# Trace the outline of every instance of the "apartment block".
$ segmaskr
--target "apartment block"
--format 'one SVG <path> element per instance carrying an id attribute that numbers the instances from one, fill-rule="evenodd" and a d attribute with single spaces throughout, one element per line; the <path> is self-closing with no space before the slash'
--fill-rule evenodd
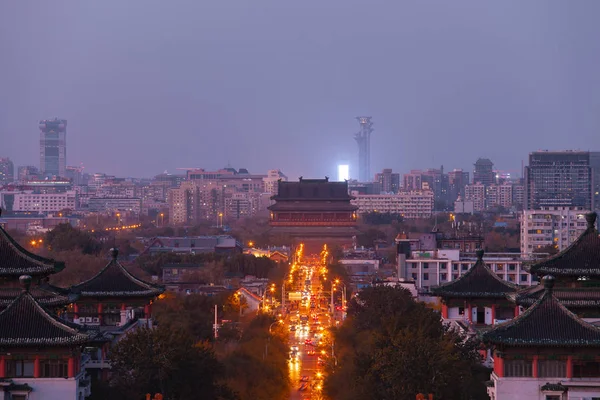
<path id="1" fill-rule="evenodd" d="M 69 191 L 62 193 L 36 193 L 28 191 L 29 192 L 21 192 L 13 193 L 12 203 L 12 210 L 15 211 L 28 212 L 47 213 L 58 212 L 67 209 L 75 210 L 77 205 L 77 195 L 75 191 Z"/>
<path id="2" fill-rule="evenodd" d="M 432 191 L 412 191 L 402 192 L 395 194 L 386 194 L 364 195 L 352 190 L 351 194 L 355 198 L 350 202 L 358 208 L 358 213 L 361 214 L 372 212 L 390 213 L 399 214 L 408 219 L 429 218 L 432 216 L 434 205 L 434 195 Z"/>
<path id="3" fill-rule="evenodd" d="M 551 245 L 555 246 L 560 251 L 564 249 L 576 240 L 585 230 L 587 225 L 584 215 L 590 211 L 579 209 L 571 209 L 567 207 L 551 207 L 541 210 L 523 210 L 520 217 L 521 233 L 520 237 L 521 245 L 521 252 L 524 254 L 530 254 L 537 250 L 545 247 Z"/>
<path id="4" fill-rule="evenodd" d="M 473 204 L 473 212 L 481 212 L 485 209 L 486 203 L 486 186 L 482 183 L 473 183 L 475 184 L 465 185 L 465 201 L 471 201 Z"/>

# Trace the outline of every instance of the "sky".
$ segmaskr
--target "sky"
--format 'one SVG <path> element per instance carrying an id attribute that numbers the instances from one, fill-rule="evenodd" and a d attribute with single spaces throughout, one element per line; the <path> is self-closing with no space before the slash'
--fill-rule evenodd
<path id="1" fill-rule="evenodd" d="M 273 0 L 104 0 L 0 1 L 0 156 L 10 156 L 17 165 L 39 165 L 39 120 L 57 117 L 67 119 L 68 165 L 84 165 L 86 173 L 103 172 L 120 176 L 149 177 L 162 172 L 197 167 L 214 170 L 228 165 L 260 173 L 279 168 L 291 178 L 335 176 L 336 164 L 350 164 L 350 177 L 357 177 L 356 115 L 373 116 L 371 173 L 390 167 L 399 172 L 434 167 L 472 169 L 477 157 L 491 158 L 497 169 L 518 174 L 529 152 L 542 149 L 600 150 L 600 1 L 518 0 L 489 1 Z"/>

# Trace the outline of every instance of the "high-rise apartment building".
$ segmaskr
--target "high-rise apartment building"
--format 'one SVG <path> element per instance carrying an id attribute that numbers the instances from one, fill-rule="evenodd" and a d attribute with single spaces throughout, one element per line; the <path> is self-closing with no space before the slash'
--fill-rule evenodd
<path id="1" fill-rule="evenodd" d="M 455 169 L 448 173 L 448 197 L 450 201 L 455 201 L 459 196 L 464 198 L 465 194 L 465 187 L 469 182 L 469 172 L 464 171 L 461 169 Z"/>
<path id="2" fill-rule="evenodd" d="M 595 167 L 591 165 L 600 159 L 596 154 L 585 151 L 540 151 L 529 153 L 529 164 L 525 169 L 525 210 L 537 210 L 550 207 L 569 207 L 590 210 L 594 207 L 595 194 L 594 174 L 598 174 L 595 169 L 600 169 L 600 164 Z"/>
<path id="3" fill-rule="evenodd" d="M 173 188 L 169 190 L 168 195 L 169 213 L 170 223 L 173 225 L 187 225 L 196 223 L 199 219 L 199 208 L 200 198 L 198 186 L 192 182 L 182 182 L 178 188 Z"/>
<path id="4" fill-rule="evenodd" d="M 51 177 L 56 176 L 65 177 L 66 173 L 66 134 L 67 120 L 56 118 L 52 120 L 43 120 L 39 122 L 40 136 L 40 168 L 41 172 L 44 177 Z"/>
<path id="5" fill-rule="evenodd" d="M 0 185 L 14 182 L 14 165 L 12 161 L 8 158 L 0 158 Z"/>
<path id="6" fill-rule="evenodd" d="M 520 238 L 521 244 L 521 253 L 526 254 L 530 254 L 538 250 L 552 245 L 560 252 L 572 243 L 586 230 L 587 224 L 584 216 L 587 211 L 574 209 L 567 207 L 551 207 L 547 209 L 537 210 L 524 210 L 521 214 L 520 218 L 521 232 Z"/>
<path id="7" fill-rule="evenodd" d="M 473 201 L 473 212 L 480 212 L 484 210 L 486 205 L 486 186 L 482 183 L 474 183 L 476 184 L 466 185 L 465 188 L 465 201 Z"/>
<path id="8" fill-rule="evenodd" d="M 276 169 L 272 170 L 269 170 L 266 177 L 263 178 L 264 188 L 264 193 L 269 193 L 273 195 L 277 195 L 278 183 L 279 180 L 284 181 L 288 180 L 287 176 L 283 174 L 280 170 Z"/>
<path id="9" fill-rule="evenodd" d="M 444 209 L 449 206 L 451 202 L 448 197 L 449 193 L 449 177 L 444 172 L 443 165 L 440 169 L 430 168 L 423 171 L 419 170 L 413 170 L 408 174 L 404 174 L 403 179 L 403 190 L 433 190 L 436 209 Z"/>
<path id="10" fill-rule="evenodd" d="M 481 183 L 487 186 L 495 183 L 495 174 L 493 170 L 493 162 L 486 158 L 480 158 L 474 163 L 473 183 Z"/>
<path id="11" fill-rule="evenodd" d="M 510 182 L 506 182 L 502 184 L 493 184 L 486 187 L 486 208 L 495 207 L 499 206 L 505 208 L 511 208 L 513 205 L 513 186 Z"/>
<path id="12" fill-rule="evenodd" d="M 382 192 L 387 193 L 397 193 L 400 188 L 400 173 L 393 173 L 392 169 L 386 168 L 382 172 L 375 175 L 375 181 L 379 182 Z"/>

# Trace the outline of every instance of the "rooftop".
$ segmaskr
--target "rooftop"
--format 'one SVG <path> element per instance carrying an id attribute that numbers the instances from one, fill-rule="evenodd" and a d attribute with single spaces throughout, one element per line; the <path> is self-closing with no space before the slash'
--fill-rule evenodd
<path id="1" fill-rule="evenodd" d="M 525 268 L 531 273 L 539 276 L 548 275 L 553 275 L 559 277 L 582 277 L 580 276 L 600 278 L 600 235 L 595 225 L 597 214 L 594 212 L 586 215 L 587 224 L 587 228 L 578 239 L 565 249 L 557 254 L 543 261 L 531 265 Z"/>
<path id="2" fill-rule="evenodd" d="M 482 340 L 486 343 L 491 344 L 515 346 L 572 347 L 600 347 L 600 329 L 584 321 L 571 312 L 553 295 L 554 277 L 546 275 L 543 279 L 545 290 L 543 295 L 528 309 L 524 313 L 513 319 L 497 326 L 482 334 Z"/>
<path id="3" fill-rule="evenodd" d="M 303 179 L 301 176 L 298 182 L 278 181 L 278 194 L 271 198 L 277 201 L 320 200 L 350 201 L 351 197 L 348 193 L 348 182 L 329 182 L 328 178 L 322 179 Z"/>
<path id="4" fill-rule="evenodd" d="M 36 276 L 53 274 L 60 271 L 66 267 L 64 263 L 42 257 L 29 252 L 20 245 L 0 226 L 0 276 L 10 276 L 17 277 L 23 275 L 29 275 Z"/>
<path id="5" fill-rule="evenodd" d="M 31 276 L 21 276 L 21 281 L 24 288 L 17 298 L 0 314 L 0 346 L 8 347 L 68 346 L 81 344 L 90 340 L 90 336 L 79 331 L 76 326 L 61 320 L 46 309 L 36 301 L 29 291 L 31 280 Z"/>
<path id="6" fill-rule="evenodd" d="M 431 289 L 432 293 L 437 296 L 444 297 L 475 298 L 505 298 L 508 293 L 516 292 L 517 286 L 503 280 L 487 267 L 483 260 L 484 250 L 477 250 L 477 260 L 474 266 L 463 275 L 454 281 L 446 283 Z"/>
<path id="7" fill-rule="evenodd" d="M 83 297 L 151 297 L 157 296 L 162 293 L 164 289 L 137 278 L 127 271 L 118 261 L 118 249 L 111 249 L 112 259 L 100 272 L 90 279 L 72 287 L 72 291 Z"/>

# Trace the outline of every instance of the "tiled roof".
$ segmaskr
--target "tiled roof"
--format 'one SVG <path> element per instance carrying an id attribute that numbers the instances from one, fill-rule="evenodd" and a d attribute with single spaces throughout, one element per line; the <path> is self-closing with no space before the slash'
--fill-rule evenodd
<path id="1" fill-rule="evenodd" d="M 449 298 L 449 297 L 470 298 L 505 298 L 507 294 L 517 291 L 517 286 L 503 280 L 487 267 L 483 259 L 484 250 L 478 250 L 477 255 L 478 259 L 474 266 L 463 275 L 454 281 L 446 283 L 431 289 L 432 293 L 437 296 Z"/>
<path id="2" fill-rule="evenodd" d="M 310 199 L 307 201 L 283 201 L 279 200 L 274 204 L 267 208 L 271 211 L 354 211 L 358 210 L 358 206 L 351 204 L 350 201 L 315 201 Z"/>
<path id="3" fill-rule="evenodd" d="M 58 307 L 70 304 L 76 301 L 78 297 L 76 294 L 68 292 L 61 292 L 54 290 L 49 286 L 35 286 L 30 288 L 30 294 L 41 304 L 46 307 Z M 0 288 L 0 307 L 4 308 L 14 301 L 19 296 L 23 289 L 16 287 L 11 288 Z"/>
<path id="4" fill-rule="evenodd" d="M 599 288 L 589 287 L 591 288 L 554 288 L 553 293 L 556 298 L 565 306 L 568 308 L 574 307 L 589 308 L 600 308 L 600 292 Z M 510 295 L 509 298 L 515 302 L 516 304 L 528 307 L 535 303 L 544 293 L 544 289 L 543 285 L 536 285 Z"/>
<path id="5" fill-rule="evenodd" d="M 541 389 L 542 391 L 546 391 L 563 392 L 567 391 L 567 387 L 562 385 L 561 383 L 550 383 L 548 382 L 542 386 Z"/>
<path id="6" fill-rule="evenodd" d="M 27 287 L 0 315 L 0 346 L 4 347 L 53 346 L 70 346 L 84 343 L 91 339 L 88 335 L 81 333 L 74 325 L 61 320 L 53 315 L 37 302 L 29 292 Z M 22 281 L 26 278 L 30 281 L 31 277 L 22 277 Z"/>
<path id="7" fill-rule="evenodd" d="M 584 321 L 571 312 L 553 296 L 552 291 L 554 279 L 551 275 L 543 278 L 545 289 L 544 293 L 536 303 L 519 316 L 502 324 L 498 325 L 481 335 L 483 342 L 490 344 L 499 344 L 511 346 L 529 346 L 552 347 L 562 346 L 575 347 L 600 347 L 600 329 Z"/>
<path id="8" fill-rule="evenodd" d="M 278 181 L 278 194 L 271 198 L 278 201 L 285 200 L 344 200 L 348 201 L 352 198 L 348 192 L 348 182 L 329 182 L 328 180 L 306 179 L 300 178 L 299 182 L 294 182 Z"/>
<path id="9" fill-rule="evenodd" d="M 65 266 L 63 262 L 58 262 L 53 260 L 38 256 L 28 251 L 21 246 L 0 226 L 0 276 L 15 276 L 28 275 L 35 276 L 52 274 L 61 271 Z"/>
<path id="10" fill-rule="evenodd" d="M 127 271 L 117 260 L 118 252 L 116 249 L 112 249 L 112 259 L 100 272 L 90 279 L 82 283 L 72 287 L 73 292 L 77 293 L 82 297 L 153 297 L 162 293 L 164 289 L 146 282 L 137 278 Z"/>
<path id="11" fill-rule="evenodd" d="M 594 212 L 586 215 L 588 226 L 585 232 L 567 248 L 555 255 L 543 261 L 526 267 L 529 272 L 536 275 L 541 276 L 549 274 L 556 276 L 589 276 L 600 277 L 600 235 L 595 226 L 597 214 Z"/>

